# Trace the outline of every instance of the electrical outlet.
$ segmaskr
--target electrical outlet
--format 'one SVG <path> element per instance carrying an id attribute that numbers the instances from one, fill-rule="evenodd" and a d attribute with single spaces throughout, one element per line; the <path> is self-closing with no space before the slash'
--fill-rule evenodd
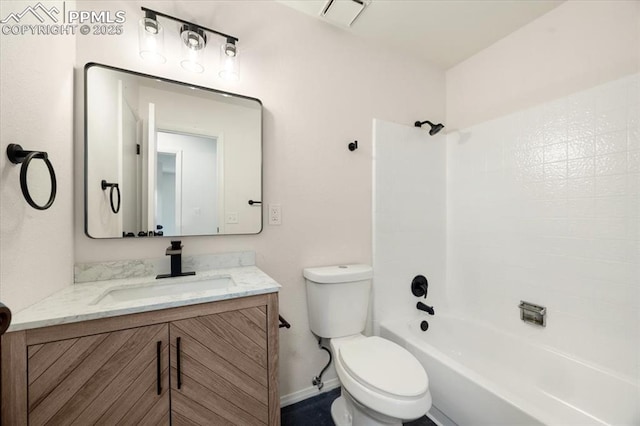
<path id="1" fill-rule="evenodd" d="M 282 219 L 282 214 L 281 205 L 279 204 L 269 204 L 268 217 L 269 225 L 281 225 Z"/>
<path id="2" fill-rule="evenodd" d="M 226 223 L 229 224 L 237 224 L 238 222 L 238 213 L 236 212 L 227 212 L 226 215 Z"/>

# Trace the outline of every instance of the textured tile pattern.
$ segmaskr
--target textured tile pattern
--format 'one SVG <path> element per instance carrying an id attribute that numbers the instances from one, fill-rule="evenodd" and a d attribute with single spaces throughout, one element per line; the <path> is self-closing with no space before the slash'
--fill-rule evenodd
<path id="1" fill-rule="evenodd" d="M 447 214 L 449 236 L 448 285 L 457 307 L 474 317 L 627 376 L 638 377 L 640 353 L 640 185 L 640 92 L 638 75 L 633 75 L 543 105 L 450 134 L 448 138 Z M 520 322 L 517 304 L 522 299 L 548 307 L 548 325 L 544 330 Z"/>

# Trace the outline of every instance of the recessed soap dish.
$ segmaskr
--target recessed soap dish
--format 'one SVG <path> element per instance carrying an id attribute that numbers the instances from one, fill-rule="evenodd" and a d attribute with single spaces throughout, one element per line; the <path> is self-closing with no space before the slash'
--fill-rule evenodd
<path id="1" fill-rule="evenodd" d="M 519 305 L 520 313 L 520 317 L 522 321 L 544 327 L 546 326 L 546 315 L 547 311 L 546 307 L 543 307 L 538 305 L 523 301 L 521 301 Z"/>

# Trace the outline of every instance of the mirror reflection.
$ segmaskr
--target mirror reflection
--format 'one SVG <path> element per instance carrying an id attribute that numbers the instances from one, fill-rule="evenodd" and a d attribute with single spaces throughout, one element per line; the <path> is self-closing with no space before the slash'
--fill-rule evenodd
<path id="1" fill-rule="evenodd" d="M 85 70 L 85 232 L 92 238 L 242 234 L 258 234 L 262 228 L 261 204 L 249 201 L 260 201 L 262 196 L 262 106 L 259 100 L 149 76 L 96 64 L 87 64 Z"/>

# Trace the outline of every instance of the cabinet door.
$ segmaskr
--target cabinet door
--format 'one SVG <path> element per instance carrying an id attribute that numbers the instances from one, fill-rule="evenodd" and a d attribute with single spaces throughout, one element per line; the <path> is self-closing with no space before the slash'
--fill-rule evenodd
<path id="1" fill-rule="evenodd" d="M 81 425 L 102 424 L 106 425 L 147 424 L 152 425 L 169 424 L 168 324 L 160 324 L 28 346 L 28 395 L 29 425 L 34 426 L 45 424 L 66 425 Z"/>
<path id="2" fill-rule="evenodd" d="M 171 413 L 173 425 L 239 425 L 243 426 L 268 424 L 269 387 L 268 382 L 266 305 L 172 322 L 170 326 L 171 356 Z"/>

